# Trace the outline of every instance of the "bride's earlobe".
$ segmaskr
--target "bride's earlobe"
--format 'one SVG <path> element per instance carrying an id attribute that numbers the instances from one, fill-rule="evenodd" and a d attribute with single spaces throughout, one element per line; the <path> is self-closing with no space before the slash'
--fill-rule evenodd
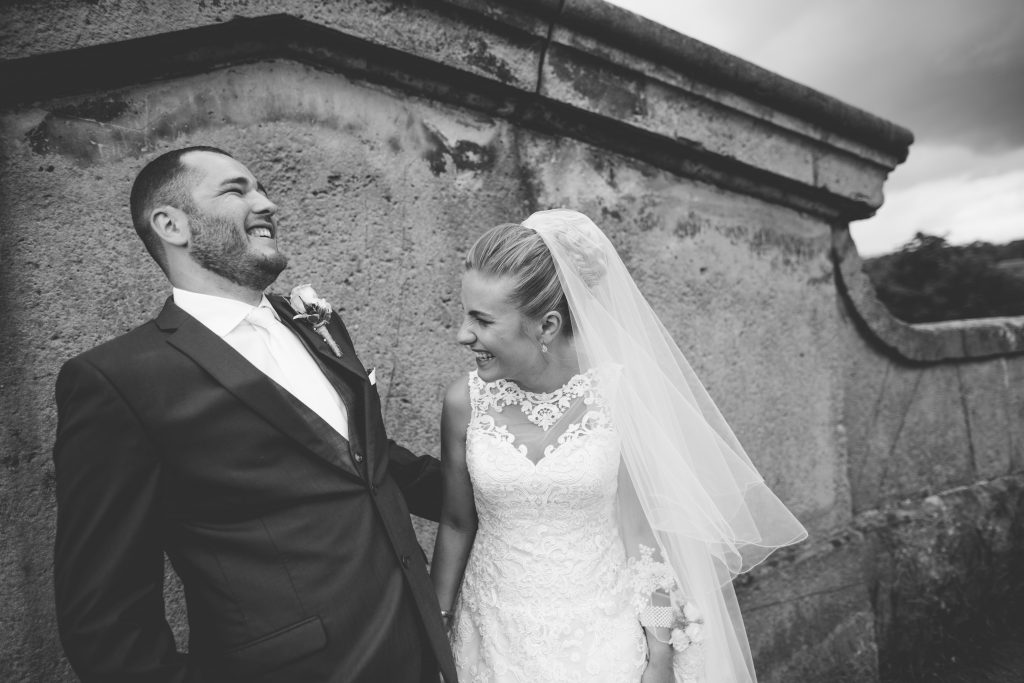
<path id="1" fill-rule="evenodd" d="M 550 311 L 544 315 L 541 325 L 541 337 L 539 340 L 544 347 L 556 338 L 562 327 L 563 321 L 561 313 L 557 311 Z"/>

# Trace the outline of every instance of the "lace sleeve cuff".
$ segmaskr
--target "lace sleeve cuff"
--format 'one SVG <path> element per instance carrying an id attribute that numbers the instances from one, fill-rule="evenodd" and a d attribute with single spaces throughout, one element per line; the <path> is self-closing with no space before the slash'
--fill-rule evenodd
<path id="1" fill-rule="evenodd" d="M 684 654 L 690 666 L 695 666 L 700 657 L 700 645 L 704 637 L 702 616 L 697 606 L 682 594 L 670 566 L 654 559 L 655 549 L 640 544 L 639 548 L 640 556 L 628 559 L 627 569 L 633 590 L 633 604 L 641 625 L 648 628 L 664 628 L 669 630 L 669 642 L 677 653 Z M 660 596 L 659 602 L 669 604 L 655 604 L 656 596 Z"/>
<path id="2" fill-rule="evenodd" d="M 653 595 L 658 594 L 670 598 L 674 593 L 678 593 L 678 585 L 670 567 L 665 563 L 654 559 L 654 549 L 644 545 L 639 545 L 640 556 L 628 559 L 627 569 L 633 590 L 633 603 L 638 615 L 642 614 L 645 609 L 653 606 Z"/>

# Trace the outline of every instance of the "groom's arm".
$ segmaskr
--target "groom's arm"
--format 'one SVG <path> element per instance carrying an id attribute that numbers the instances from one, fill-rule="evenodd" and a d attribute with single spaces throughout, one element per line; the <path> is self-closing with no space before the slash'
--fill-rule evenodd
<path id="1" fill-rule="evenodd" d="M 388 439 L 389 455 L 389 472 L 399 487 L 411 513 L 436 522 L 440 520 L 442 494 L 442 475 L 440 462 L 429 455 L 416 456 L 407 449 Z"/>
<path id="2" fill-rule="evenodd" d="M 58 626 L 67 657 L 83 683 L 106 681 L 158 683 L 198 683 L 202 678 L 188 666 L 188 657 L 177 652 L 171 631 L 165 619 L 162 593 L 164 568 L 159 503 L 159 463 L 150 440 L 131 408 L 100 370 L 80 357 L 65 364 L 57 380 L 58 429 L 54 452 L 58 509 L 54 572 Z"/>
<path id="3" fill-rule="evenodd" d="M 440 462 L 431 456 L 417 456 L 407 449 L 388 438 L 388 471 L 399 487 L 411 513 L 436 522 L 440 519 L 442 494 L 442 479 Z M 340 316 L 334 311 L 330 331 L 339 333 L 343 341 L 351 348 L 355 348 L 352 339 Z"/>

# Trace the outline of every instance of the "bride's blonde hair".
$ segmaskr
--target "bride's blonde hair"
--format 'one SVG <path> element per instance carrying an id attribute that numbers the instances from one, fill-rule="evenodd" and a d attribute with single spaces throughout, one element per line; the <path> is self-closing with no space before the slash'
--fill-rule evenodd
<path id="1" fill-rule="evenodd" d="M 465 259 L 465 269 L 496 277 L 510 277 L 513 282 L 512 302 L 524 316 L 536 320 L 549 311 L 558 311 L 562 316 L 563 322 L 562 329 L 567 336 L 572 337 L 573 328 L 567 301 L 561 286 L 551 253 L 541 237 L 536 231 L 516 223 L 505 223 L 493 227 L 480 236 L 470 249 Z"/>

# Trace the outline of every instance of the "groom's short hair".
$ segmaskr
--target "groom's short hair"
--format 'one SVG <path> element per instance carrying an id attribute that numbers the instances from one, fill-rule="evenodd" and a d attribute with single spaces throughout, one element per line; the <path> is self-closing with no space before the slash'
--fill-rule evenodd
<path id="1" fill-rule="evenodd" d="M 166 152 L 149 162 L 136 176 L 130 195 L 130 209 L 134 228 L 151 256 L 166 273 L 163 243 L 153 231 L 150 224 L 150 213 L 153 207 L 166 204 L 178 208 L 187 213 L 192 209 L 190 177 L 194 171 L 181 161 L 185 155 L 194 152 L 210 152 L 233 158 L 228 152 L 212 146 L 192 146 Z"/>

